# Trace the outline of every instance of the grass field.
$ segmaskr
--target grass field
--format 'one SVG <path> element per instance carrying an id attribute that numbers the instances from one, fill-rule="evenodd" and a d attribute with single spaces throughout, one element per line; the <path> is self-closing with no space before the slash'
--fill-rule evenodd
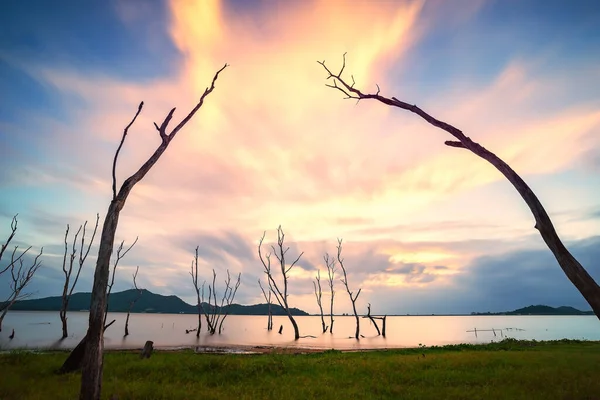
<path id="1" fill-rule="evenodd" d="M 277 351 L 259 355 L 196 354 L 192 351 L 168 352 L 155 352 L 150 359 L 142 360 L 134 352 L 108 352 L 105 356 L 103 398 L 110 398 L 114 393 L 120 400 L 129 399 L 371 399 L 600 399 L 600 342 L 569 341 L 535 342 L 507 340 L 487 345 L 464 345 L 367 352 L 347 352 L 331 351 L 307 354 L 282 354 Z M 77 399 L 80 374 L 56 375 L 54 371 L 59 368 L 66 357 L 65 352 L 34 353 L 21 351 L 0 354 L 0 399 Z"/>

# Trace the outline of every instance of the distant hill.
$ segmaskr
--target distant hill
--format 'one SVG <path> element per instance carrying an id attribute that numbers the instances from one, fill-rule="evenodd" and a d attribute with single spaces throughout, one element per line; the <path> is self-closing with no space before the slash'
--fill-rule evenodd
<path id="1" fill-rule="evenodd" d="M 562 306 L 556 308 L 544 305 L 532 305 L 527 307 L 521 308 L 513 311 L 509 311 L 496 313 L 471 313 L 471 315 L 594 315 L 593 311 L 581 311 L 572 307 L 566 306 Z"/>
<path id="2" fill-rule="evenodd" d="M 153 293 L 144 289 L 141 296 L 134 306 L 131 312 L 140 313 L 178 313 L 193 314 L 197 313 L 197 305 L 190 305 L 175 295 L 167 296 Z M 31 311 L 59 311 L 62 303 L 62 297 L 57 296 L 43 298 L 18 301 L 12 306 L 10 310 Z M 134 289 L 111 293 L 109 300 L 109 312 L 127 312 L 130 302 L 137 296 Z M 268 315 L 268 304 L 245 305 L 233 304 L 229 307 L 229 315 Z M 92 293 L 74 293 L 70 299 L 68 311 L 88 311 Z M 284 310 L 280 305 L 272 304 L 272 315 L 286 315 Z M 291 308 L 292 315 L 309 315 L 305 311 L 295 308 Z"/>

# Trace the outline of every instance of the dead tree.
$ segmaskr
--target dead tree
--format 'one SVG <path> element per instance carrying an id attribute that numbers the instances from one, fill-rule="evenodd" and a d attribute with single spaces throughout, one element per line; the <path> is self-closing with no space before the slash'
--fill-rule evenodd
<path id="1" fill-rule="evenodd" d="M 363 316 L 363 318 L 369 318 L 375 327 L 377 331 L 378 336 L 381 335 L 384 337 L 386 336 L 386 318 L 387 316 L 380 317 L 374 316 L 371 315 L 371 305 L 372 304 L 368 303 L 368 312 L 366 316 Z M 382 322 L 382 330 L 380 330 L 376 320 L 381 320 Z"/>
<path id="2" fill-rule="evenodd" d="M 176 108 L 173 108 L 167 115 L 159 127 L 155 122 L 154 126 L 158 132 L 161 143 L 147 161 L 132 175 L 124 181 L 118 192 L 116 186 L 116 166 L 119 153 L 129 130 L 142 110 L 143 102 L 141 102 L 134 117 L 124 130 L 120 143 L 115 153 L 112 168 L 112 199 L 107 211 L 103 226 L 94 277 L 94 281 L 91 298 L 89 321 L 81 381 L 80 400 L 99 400 L 101 395 L 103 358 L 103 341 L 104 315 L 106 308 L 106 299 L 111 255 L 113 251 L 114 240 L 120 214 L 131 191 L 138 182 L 142 180 L 161 157 L 177 134 L 193 117 L 202 106 L 206 97 L 213 91 L 219 75 L 227 66 L 227 64 L 217 71 L 212 80 L 211 86 L 207 87 L 194 108 L 168 133 L 168 126 L 172 119 Z"/>
<path id="3" fill-rule="evenodd" d="M 11 232 L 5 243 L 1 245 L 0 250 L 0 262 L 3 256 L 6 249 L 10 244 L 15 235 L 18 228 L 18 222 L 17 218 L 18 214 L 12 217 L 11 226 Z M 11 262 L 7 264 L 7 265 L 4 269 L 0 270 L 0 275 L 6 272 L 26 254 L 31 248 L 31 246 L 21 252 L 16 258 L 15 256 L 19 246 L 15 246 L 11 259 Z"/>
<path id="4" fill-rule="evenodd" d="M 338 239 L 337 254 L 337 260 L 342 270 L 344 276 L 341 281 L 344 285 L 346 289 L 352 304 L 354 316 L 355 316 L 356 324 L 355 338 L 359 340 L 360 332 L 360 321 L 357 313 L 356 306 L 356 301 L 359 296 L 362 289 L 360 288 L 355 296 L 352 291 L 350 291 L 347 278 L 347 274 L 345 269 L 341 255 L 342 251 L 342 239 Z"/>
<path id="5" fill-rule="evenodd" d="M 292 316 L 288 302 L 288 273 L 296 264 L 300 259 L 303 254 L 303 252 L 287 267 L 285 257 L 289 247 L 284 250 L 284 241 L 285 235 L 280 225 L 277 229 L 278 239 L 277 243 L 278 245 L 277 249 L 273 245 L 271 246 L 273 253 L 278 260 L 283 282 L 283 292 L 281 291 L 274 278 L 271 269 L 271 251 L 263 257 L 261 249 L 266 233 L 265 231 L 259 242 L 258 249 L 258 254 L 268 279 L 270 288 L 279 304 L 285 311 L 293 327 L 295 340 L 300 339 L 299 328 L 293 316 Z M 282 328 L 279 329 L 281 333 Z"/>
<path id="6" fill-rule="evenodd" d="M 334 317 L 334 298 L 335 294 L 334 287 L 335 265 L 335 258 L 330 258 L 328 253 L 325 253 L 324 259 L 328 272 L 328 278 L 331 295 L 330 302 L 330 324 L 329 329 L 330 335 L 333 331 Z"/>
<path id="7" fill-rule="evenodd" d="M 39 259 L 43 253 L 43 248 L 42 248 L 29 267 L 24 267 L 24 263 L 22 256 L 18 257 L 15 257 L 16 247 L 12 254 L 11 260 L 9 265 L 10 269 L 11 280 L 9 285 L 11 290 L 11 292 L 6 301 L 0 304 L 0 332 L 2 329 L 2 323 L 5 316 L 8 311 L 16 301 L 24 299 L 31 295 L 29 293 L 22 293 L 23 289 L 29 284 L 34 275 L 41 266 L 41 261 Z"/>
<path id="8" fill-rule="evenodd" d="M 133 275 L 133 282 L 134 288 L 136 291 L 136 295 L 132 300 L 129 305 L 128 311 L 127 313 L 125 326 L 124 331 L 124 335 L 125 337 L 129 335 L 128 323 L 129 323 L 130 314 L 133 308 L 134 304 L 138 301 L 141 296 L 143 292 L 143 289 L 139 289 L 136 282 L 137 275 L 139 270 L 139 266 L 136 266 L 136 271 Z"/>
<path id="9" fill-rule="evenodd" d="M 200 288 L 198 284 L 198 276 L 199 278 L 198 269 L 198 247 L 196 247 L 195 252 L 195 256 L 191 269 L 190 274 L 192 278 L 192 282 L 194 286 L 197 296 L 198 326 L 196 332 L 196 336 L 199 337 L 202 325 L 202 314 L 204 314 L 202 303 L 203 299 L 201 300 L 200 292 Z M 202 286 L 202 292 L 204 289 L 204 282 Z M 208 323 L 208 316 L 207 321 Z"/>
<path id="10" fill-rule="evenodd" d="M 67 266 L 69 224 L 67 224 L 64 241 L 65 246 L 62 270 L 65 276 L 65 282 L 63 288 L 61 308 L 59 314 L 62 325 L 62 339 L 68 338 L 67 315 L 67 311 L 70 300 L 79 278 L 82 268 L 89 253 L 96 234 L 99 221 L 99 214 L 97 214 L 96 222 L 92 236 L 84 253 L 87 221 L 83 224 L 75 234 L 73 240 L 71 253 L 69 257 L 69 261 Z M 77 252 L 77 238 L 83 228 L 79 252 L 78 265 L 75 277 L 71 285 L 70 282 L 73 270 L 73 267 Z"/>
<path id="11" fill-rule="evenodd" d="M 212 270 L 213 274 L 212 285 L 208 284 L 208 303 L 205 308 L 204 301 L 204 287 L 206 282 L 203 282 L 201 289 L 198 285 L 198 246 L 195 251 L 195 255 L 190 273 L 197 294 L 198 308 L 198 321 L 197 338 L 201 328 L 201 314 L 203 313 L 206 319 L 208 332 L 212 335 L 217 332 L 221 334 L 224 321 L 229 313 L 229 309 L 234 299 L 241 282 L 241 273 L 238 275 L 236 284 L 232 286 L 230 273 L 227 269 L 227 279 L 225 279 L 225 289 L 220 304 L 217 301 L 216 281 L 217 275 L 215 269 Z"/>
<path id="12" fill-rule="evenodd" d="M 230 274 L 228 269 L 227 272 L 227 279 L 225 280 L 226 288 L 223 296 L 224 304 L 222 299 L 220 311 L 221 319 L 220 318 L 218 333 L 221 334 L 223 325 L 225 319 L 228 315 L 229 311 L 241 282 L 241 273 L 238 274 L 237 280 L 235 286 L 231 286 L 231 279 Z"/>
<path id="13" fill-rule="evenodd" d="M 415 105 L 399 100 L 395 97 L 388 98 L 380 95 L 379 85 L 375 94 L 367 94 L 354 87 L 355 83 L 352 77 L 352 84 L 348 84 L 342 77 L 345 66 L 345 53 L 342 66 L 339 73 L 335 74 L 323 62 L 319 62 L 328 74 L 327 79 L 332 79 L 333 83 L 326 85 L 340 91 L 349 99 L 355 99 L 359 101 L 363 99 L 374 99 L 389 106 L 399 108 L 416 114 L 432 125 L 447 132 L 457 140 L 445 141 L 445 145 L 455 148 L 466 149 L 493 165 L 514 187 L 528 206 L 535 220 L 534 228 L 538 230 L 544 241 L 555 257 L 566 276 L 579 291 L 592 308 L 596 316 L 600 319 L 600 287 L 584 268 L 566 248 L 560 239 L 549 216 L 540 201 L 531 189 L 519 175 L 505 162 L 493 153 L 468 137 L 459 129 L 430 115 Z"/>
<path id="14" fill-rule="evenodd" d="M 326 332 L 328 327 L 325 323 L 323 312 L 322 301 L 322 290 L 320 280 L 320 271 L 319 269 L 317 275 L 314 282 L 313 283 L 314 291 L 316 298 L 317 303 L 319 307 L 321 320 L 322 324 L 322 332 L 324 333 Z"/>
<path id="15" fill-rule="evenodd" d="M 271 298 L 272 292 L 270 289 L 268 292 L 268 296 L 267 293 L 262 286 L 260 279 L 259 278 L 258 282 L 266 302 L 267 302 L 268 308 L 268 320 L 267 329 L 268 331 L 272 330 L 273 326 L 272 309 L 272 303 Z"/>
<path id="16" fill-rule="evenodd" d="M 108 287 L 106 298 L 106 307 L 104 317 L 104 325 L 106 325 L 107 316 L 108 312 L 109 304 L 109 300 L 112 289 L 114 282 L 116 272 L 119 261 L 134 247 L 138 240 L 138 237 L 136 237 L 135 241 L 131 244 L 132 245 L 123 252 L 124 241 L 121 242 L 117 250 L 117 252 L 112 273 L 111 281 Z"/>
<path id="17" fill-rule="evenodd" d="M 82 365 L 85 349 L 87 341 L 87 335 L 82 338 L 82 339 L 78 344 L 71 352 L 57 373 L 62 374 L 68 373 L 76 371 L 80 369 Z M 105 331 L 117 320 L 113 319 L 110 323 L 104 326 L 103 331 Z"/>

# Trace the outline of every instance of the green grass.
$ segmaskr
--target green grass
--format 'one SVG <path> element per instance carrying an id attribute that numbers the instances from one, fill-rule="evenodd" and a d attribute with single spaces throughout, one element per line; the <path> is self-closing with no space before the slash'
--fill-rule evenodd
<path id="1" fill-rule="evenodd" d="M 103 395 L 105 399 L 116 393 L 119 399 L 286 399 L 428 399 L 600 399 L 600 342 L 567 341 L 533 342 L 506 340 L 488 345 L 464 345 L 397 350 L 347 353 L 337 351 L 309 354 L 224 355 L 214 354 L 195 354 L 191 351 L 173 352 L 155 352 L 150 359 L 141 360 L 136 352 L 108 352 L 105 356 Z M 80 374 L 58 375 L 54 374 L 67 356 L 64 352 L 35 353 L 19 351 L 0 355 L 0 399 L 76 399 L 79 386 Z"/>

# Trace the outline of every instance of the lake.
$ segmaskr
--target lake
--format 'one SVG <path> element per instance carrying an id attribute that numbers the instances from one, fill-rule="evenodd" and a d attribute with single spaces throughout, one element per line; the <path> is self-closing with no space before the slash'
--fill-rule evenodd
<path id="1" fill-rule="evenodd" d="M 354 336 L 355 322 L 354 316 L 335 316 L 334 334 L 322 334 L 320 316 L 303 316 L 295 317 L 300 329 L 300 335 L 313 335 L 317 338 L 303 338 L 293 341 L 293 329 L 286 316 L 273 316 L 274 331 L 266 331 L 267 317 L 231 315 L 226 318 L 223 334 L 209 335 L 203 331 L 198 339 L 194 331 L 186 335 L 185 330 L 196 328 L 197 314 L 131 314 L 129 326 L 130 336 L 123 338 L 126 313 L 109 313 L 108 321 L 117 320 L 105 333 L 105 347 L 110 349 L 129 348 L 141 348 L 147 340 L 152 340 L 156 348 L 170 348 L 200 346 L 289 346 L 343 349 L 395 348 L 467 343 L 485 343 L 506 338 L 543 340 L 568 339 L 600 340 L 600 320 L 593 316 L 387 316 L 387 338 L 378 336 L 374 327 L 368 319 L 361 319 L 361 334 L 366 336 L 358 341 L 348 336 Z M 0 335 L 0 349 L 31 348 L 73 348 L 87 331 L 88 312 L 68 312 L 69 337 L 63 341 L 59 341 L 62 331 L 58 312 L 14 311 L 6 315 Z M 284 327 L 283 334 L 277 334 L 280 324 Z M 15 332 L 15 339 L 8 339 L 13 328 Z M 477 336 L 472 331 L 477 328 Z"/>

